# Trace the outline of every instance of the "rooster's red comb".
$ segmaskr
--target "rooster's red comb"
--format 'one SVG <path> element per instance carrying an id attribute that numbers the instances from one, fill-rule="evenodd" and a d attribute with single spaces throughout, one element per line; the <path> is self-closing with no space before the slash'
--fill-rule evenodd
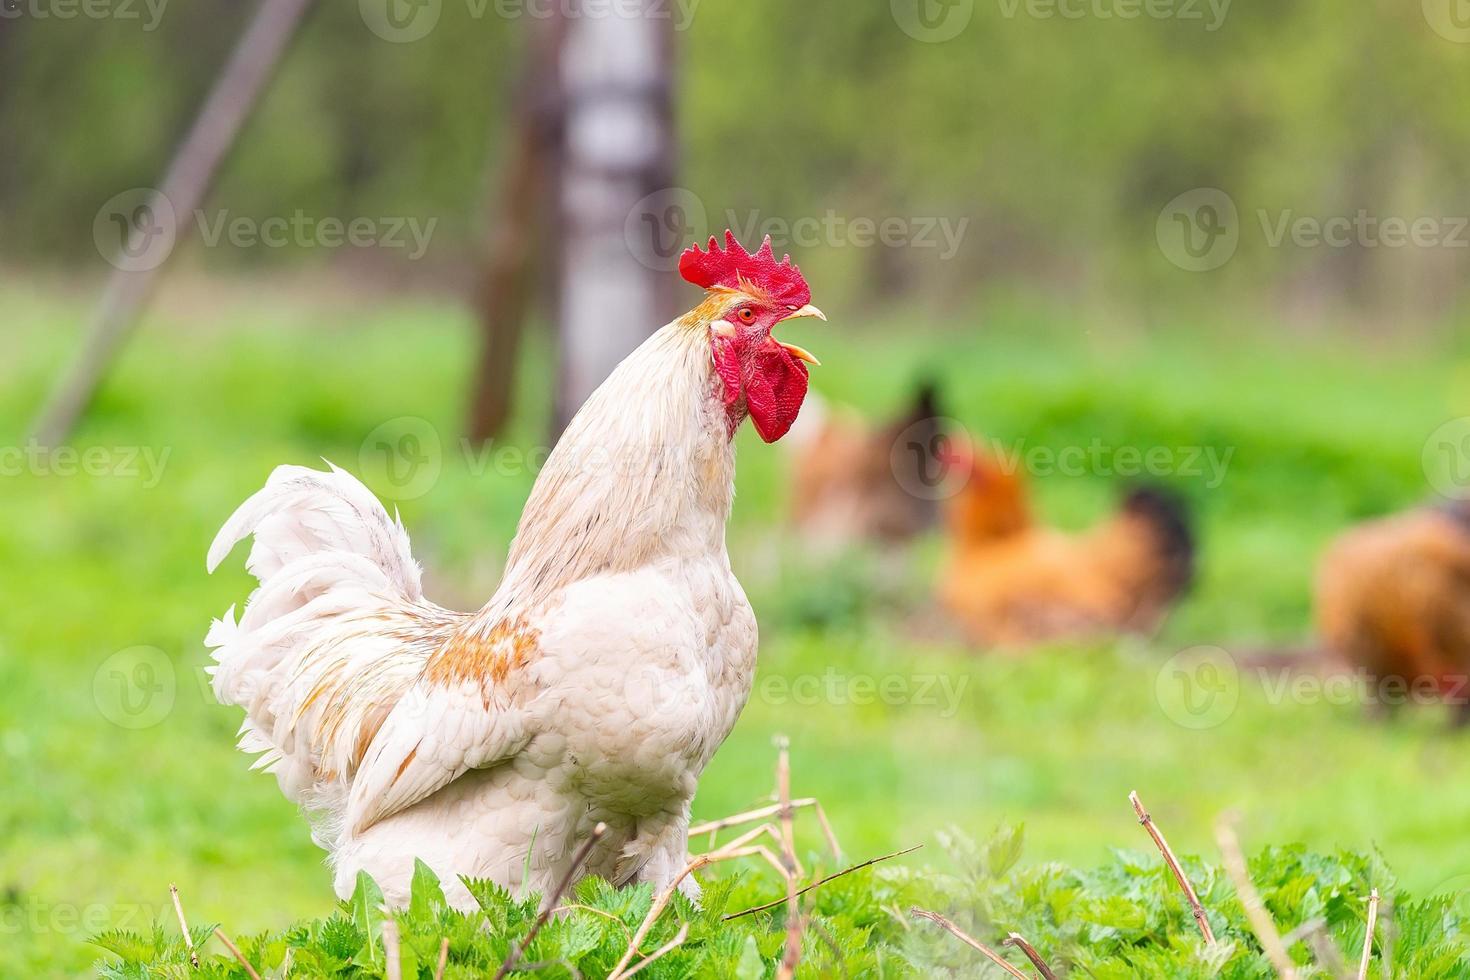
<path id="1" fill-rule="evenodd" d="M 741 288 L 742 280 L 770 294 L 774 301 L 795 308 L 806 306 L 810 301 L 810 288 L 788 254 L 779 262 L 775 260 L 769 234 L 755 255 L 747 251 L 728 229 L 725 234 L 725 248 L 721 249 L 716 238 L 711 236 L 707 251 L 691 245 L 681 256 L 679 267 L 681 275 L 689 282 L 705 288 L 717 287 Z"/>

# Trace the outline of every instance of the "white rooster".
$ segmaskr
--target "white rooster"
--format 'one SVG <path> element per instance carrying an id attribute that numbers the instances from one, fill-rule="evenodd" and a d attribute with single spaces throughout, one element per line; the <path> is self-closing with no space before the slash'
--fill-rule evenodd
<path id="1" fill-rule="evenodd" d="M 609 826 L 584 869 L 617 882 L 669 883 L 686 865 L 689 808 L 700 774 L 732 728 L 751 690 L 757 642 L 756 620 L 729 563 L 724 532 L 733 497 L 733 435 L 747 415 L 768 443 L 791 428 L 807 390 L 807 352 L 770 336 L 782 320 L 821 315 L 790 257 L 775 261 L 769 240 L 752 256 L 727 231 L 726 244 L 686 250 L 679 271 L 708 292 L 699 307 L 655 332 L 590 396 L 551 454 L 526 504 L 499 589 L 475 614 L 449 611 L 425 599 L 406 533 L 362 484 L 344 471 L 283 466 L 225 523 L 207 555 L 211 572 L 244 537 L 255 535 L 247 566 L 260 582 L 237 623 L 232 609 L 209 630 L 217 698 L 246 710 L 239 743 L 313 819 L 315 840 L 330 852 L 336 892 L 348 896 L 361 869 L 374 877 L 392 904 L 406 903 L 415 857 L 433 867 L 457 905 L 473 904 L 458 875 L 491 879 L 508 888 L 548 893 L 598 821 Z M 691 877 L 680 888 L 698 895 Z"/>

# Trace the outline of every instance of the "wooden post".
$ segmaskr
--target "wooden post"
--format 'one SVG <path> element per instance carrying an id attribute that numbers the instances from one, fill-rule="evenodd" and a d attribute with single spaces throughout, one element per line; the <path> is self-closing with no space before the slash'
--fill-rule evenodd
<path id="1" fill-rule="evenodd" d="M 136 323 L 137 315 L 152 292 L 156 277 L 168 254 L 139 266 L 125 259 L 145 253 L 159 233 L 172 235 L 174 245 L 209 191 L 218 168 L 259 99 L 312 0 L 262 0 L 254 19 L 237 45 L 183 143 L 179 147 L 155 196 L 126 214 L 127 238 L 112 261 L 115 267 L 97 307 L 81 351 L 53 391 L 32 430 L 40 445 L 53 446 L 65 441 L 88 406 L 109 365 Z M 160 229 L 157 223 L 166 210 L 174 227 Z"/>
<path id="2" fill-rule="evenodd" d="M 479 302 L 482 343 L 467 425 L 471 439 L 481 442 L 501 433 L 510 416 L 521 339 L 537 278 L 538 258 L 545 265 L 555 253 L 556 196 L 559 185 L 559 153 L 564 125 L 564 110 L 560 87 L 560 58 L 567 22 L 557 13 L 533 23 L 516 104 L 514 139 L 504 166 L 497 212 L 492 218 L 485 272 Z"/>
<path id="3" fill-rule="evenodd" d="M 565 168 L 560 213 L 564 246 L 560 264 L 559 363 L 556 422 L 559 431 L 624 356 L 673 316 L 670 274 L 639 258 L 624 232 L 630 214 L 646 196 L 672 186 L 675 161 L 675 129 L 672 95 L 673 23 L 669 6 L 661 0 L 637 0 L 611 13 L 570 12 L 562 69 L 567 110 L 564 141 Z"/>

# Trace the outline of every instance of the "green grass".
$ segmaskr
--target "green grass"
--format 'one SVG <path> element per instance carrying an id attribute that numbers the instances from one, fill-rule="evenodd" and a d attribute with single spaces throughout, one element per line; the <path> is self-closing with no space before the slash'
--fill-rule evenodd
<path id="1" fill-rule="evenodd" d="M 981 316 L 918 324 L 898 315 L 803 331 L 824 362 L 815 383 L 823 393 L 881 416 L 901 402 L 916 374 L 941 375 L 952 414 L 976 433 L 1043 446 L 1209 447 L 1234 453 L 1222 483 L 1179 474 L 1167 480 L 1189 498 L 1201 524 L 1204 563 L 1198 588 L 1154 643 L 1049 650 L 1026 658 L 973 655 L 940 638 L 924 598 L 939 544 L 927 542 L 894 584 L 877 564 L 813 565 L 782 526 L 782 454 L 744 433 L 730 550 L 763 623 L 757 693 L 701 785 L 697 815 L 722 816 L 770 793 L 774 733 L 791 735 L 796 794 L 821 797 L 848 852 L 861 857 L 924 841 L 951 824 L 980 837 L 1002 822 L 1025 821 L 1030 859 L 1100 865 L 1111 848 L 1143 845 L 1125 795 L 1138 788 L 1181 852 L 1213 854 L 1211 827 L 1221 809 L 1239 807 L 1250 848 L 1300 842 L 1316 850 L 1379 848 L 1405 886 L 1422 895 L 1470 882 L 1470 742 L 1443 733 L 1439 712 L 1421 711 L 1390 727 L 1367 725 L 1353 706 L 1278 700 L 1252 676 L 1242 676 L 1235 713 L 1204 731 L 1178 725 L 1155 692 L 1169 656 L 1200 643 L 1237 651 L 1309 638 L 1310 576 L 1321 546 L 1348 521 L 1423 499 L 1422 443 L 1439 423 L 1470 411 L 1465 358 L 1427 343 L 1374 346 L 1251 330 L 1130 329 L 1005 306 Z M 269 296 L 148 319 L 75 440 L 118 469 L 136 446 L 167 460 L 156 486 L 140 475 L 60 475 L 55 468 L 0 477 L 0 772 L 0 974 L 37 975 L 85 971 L 99 953 L 83 941 L 92 933 L 169 921 L 167 884 L 179 882 L 193 916 L 246 934 L 325 914 L 333 906 L 327 874 L 294 809 L 232 747 L 238 713 L 213 704 L 202 681 L 206 623 L 249 591 L 240 553 L 215 577 L 204 574 L 203 551 L 225 516 L 279 463 L 329 459 L 365 475 L 393 503 L 366 438 L 388 420 L 416 417 L 440 439 L 440 476 L 399 504 L 436 599 L 468 608 L 490 594 L 532 474 L 462 453 L 457 438 L 472 347 L 471 324 L 457 307 L 408 302 L 334 311 Z M 0 368 L 0 445 L 24 449 L 24 425 L 76 336 L 77 306 L 11 285 L 0 287 L 9 344 Z M 1057 523 L 1079 528 L 1111 507 L 1119 481 L 1093 473 L 1036 480 L 1043 511 Z M 535 350 L 521 388 L 525 419 L 506 445 L 535 445 L 547 355 Z M 909 694 L 854 704 L 852 682 L 865 677 Z M 933 847 L 905 862 L 947 864 Z M 790 694 L 816 683 L 816 698 Z"/>

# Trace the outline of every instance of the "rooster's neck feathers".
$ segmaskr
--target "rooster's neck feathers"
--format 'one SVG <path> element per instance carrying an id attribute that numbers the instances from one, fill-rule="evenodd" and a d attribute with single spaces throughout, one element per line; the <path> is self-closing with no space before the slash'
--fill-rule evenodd
<path id="1" fill-rule="evenodd" d="M 481 622 L 492 626 L 517 610 L 535 607 L 566 586 L 590 576 L 637 569 L 662 559 L 675 560 L 724 551 L 724 531 L 733 498 L 734 453 L 712 369 L 707 320 L 693 313 L 660 329 L 614 370 L 579 411 L 551 453 L 532 490 L 513 543 L 501 587 L 482 612 Z"/>

